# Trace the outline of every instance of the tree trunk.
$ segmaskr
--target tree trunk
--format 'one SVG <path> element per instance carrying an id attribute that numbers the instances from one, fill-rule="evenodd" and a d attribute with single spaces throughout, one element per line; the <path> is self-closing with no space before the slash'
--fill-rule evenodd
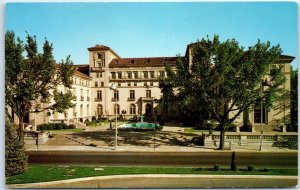
<path id="1" fill-rule="evenodd" d="M 23 129 L 24 121 L 23 122 L 24 118 L 22 117 L 17 118 L 19 119 L 19 128 L 18 129 L 19 141 L 22 142 L 24 141 L 24 133 Z"/>
<path id="2" fill-rule="evenodd" d="M 225 136 L 225 127 L 222 125 L 221 124 L 220 131 L 220 139 L 219 150 L 224 150 Z"/>

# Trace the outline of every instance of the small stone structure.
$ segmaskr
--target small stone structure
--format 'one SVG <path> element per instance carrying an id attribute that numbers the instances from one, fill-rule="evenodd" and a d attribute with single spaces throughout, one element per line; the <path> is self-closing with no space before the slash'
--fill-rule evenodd
<path id="1" fill-rule="evenodd" d="M 24 136 L 24 140 L 25 144 L 42 144 L 46 142 L 49 138 L 50 132 L 31 131 L 26 131 L 28 132 L 25 132 Z"/>
<path id="2" fill-rule="evenodd" d="M 232 132 L 227 132 L 229 133 L 225 133 L 225 146 L 228 147 L 231 145 L 240 146 L 253 145 L 258 146 L 260 143 L 261 133 L 245 132 L 236 133 Z M 263 145 L 266 146 L 280 146 L 280 142 L 296 143 L 297 145 L 298 139 L 298 134 L 293 132 L 286 132 L 282 133 L 278 132 L 276 133 L 264 133 L 262 137 L 263 137 Z M 220 138 L 220 134 L 215 133 L 213 134 L 209 134 L 203 133 L 202 135 L 204 142 L 204 146 L 216 146 L 219 144 Z"/>

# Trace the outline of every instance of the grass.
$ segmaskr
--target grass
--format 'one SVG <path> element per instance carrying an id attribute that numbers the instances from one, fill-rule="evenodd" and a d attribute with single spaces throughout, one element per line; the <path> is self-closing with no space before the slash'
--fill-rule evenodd
<path id="1" fill-rule="evenodd" d="M 201 175 L 205 174 L 210 175 L 278 175 L 297 176 L 297 169 L 275 169 L 261 170 L 247 171 L 246 168 L 242 169 L 238 171 L 231 171 L 228 169 L 222 169 L 222 168 L 218 171 L 214 171 L 213 167 L 209 168 L 182 168 L 148 167 L 100 167 L 104 170 L 100 171 L 95 171 L 94 167 L 70 166 L 49 166 L 31 165 L 23 174 L 12 176 L 6 179 L 6 184 L 17 184 L 32 183 L 52 181 L 68 179 L 87 177 L 98 176 L 117 175 L 136 174 L 197 174 Z"/>
<path id="2" fill-rule="evenodd" d="M 91 123 L 88 125 L 86 126 L 91 127 L 96 127 L 101 126 L 105 123 L 101 122 L 97 122 L 95 123 Z"/>
<path id="3" fill-rule="evenodd" d="M 75 129 L 68 129 L 54 130 L 43 130 L 45 131 L 54 132 L 52 133 L 66 132 L 81 132 L 84 130 L 81 128 L 77 128 Z"/>
<path id="4" fill-rule="evenodd" d="M 201 132 L 206 132 L 210 130 L 200 130 L 192 128 L 186 128 L 185 127 L 184 132 L 188 133 Z"/>

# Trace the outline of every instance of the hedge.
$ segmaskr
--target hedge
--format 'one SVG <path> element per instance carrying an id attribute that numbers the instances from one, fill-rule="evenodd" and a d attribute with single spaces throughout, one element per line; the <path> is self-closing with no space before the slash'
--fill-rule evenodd
<path id="1" fill-rule="evenodd" d="M 64 123 L 45 123 L 40 125 L 39 126 L 38 124 L 37 129 L 42 131 L 43 130 L 54 130 L 69 129 L 75 129 L 76 127 L 76 126 L 72 124 L 68 125 Z"/>

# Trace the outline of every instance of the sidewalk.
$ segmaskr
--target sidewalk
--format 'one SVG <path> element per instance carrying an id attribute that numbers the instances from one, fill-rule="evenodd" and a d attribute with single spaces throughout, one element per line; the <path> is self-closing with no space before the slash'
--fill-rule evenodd
<path id="1" fill-rule="evenodd" d="M 116 151 L 114 147 L 115 146 L 86 146 L 82 145 L 74 146 L 66 146 L 44 145 L 39 145 L 38 147 L 35 145 L 25 145 L 26 151 L 88 151 L 105 152 L 109 151 L 128 152 L 215 152 L 220 151 L 225 152 L 225 151 L 248 152 L 298 152 L 298 150 L 294 150 L 286 148 L 270 147 L 264 147 L 262 151 L 259 151 L 259 147 L 251 146 L 241 146 L 233 147 L 230 151 L 229 149 L 223 150 L 217 150 L 218 147 L 213 146 L 209 147 L 197 146 L 192 147 L 176 146 L 161 146 L 157 147 L 151 146 L 152 147 L 146 146 L 118 146 Z"/>

